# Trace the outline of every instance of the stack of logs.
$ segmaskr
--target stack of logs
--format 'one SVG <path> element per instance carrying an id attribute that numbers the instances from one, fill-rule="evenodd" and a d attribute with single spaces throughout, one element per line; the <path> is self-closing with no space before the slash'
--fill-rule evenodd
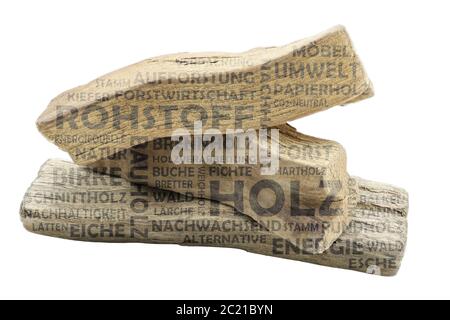
<path id="1" fill-rule="evenodd" d="M 373 89 L 345 29 L 339 25 L 318 35 L 280 47 L 258 48 L 240 54 L 216 53 L 167 55 L 149 59 L 113 72 L 84 85 L 65 92 L 53 99 L 37 121 L 38 128 L 45 137 L 70 154 L 75 163 L 51 159 L 42 165 L 37 177 L 26 193 L 21 206 L 21 219 L 26 229 L 35 233 L 74 240 L 112 242 L 139 242 L 239 248 L 251 252 L 386 276 L 396 275 L 406 247 L 408 195 L 403 189 L 350 176 L 347 171 L 345 150 L 339 143 L 301 134 L 286 122 L 336 106 L 356 102 L 373 96 Z"/>

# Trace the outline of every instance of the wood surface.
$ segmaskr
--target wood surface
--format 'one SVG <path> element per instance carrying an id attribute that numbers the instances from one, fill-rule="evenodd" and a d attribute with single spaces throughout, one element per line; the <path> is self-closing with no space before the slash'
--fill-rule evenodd
<path id="1" fill-rule="evenodd" d="M 277 223 L 283 226 L 280 230 L 274 230 L 275 234 L 297 245 L 304 250 L 313 253 L 323 253 L 339 237 L 349 222 L 349 209 L 355 205 L 355 190 L 349 187 L 349 178 L 346 168 L 346 154 L 344 148 L 338 143 L 301 134 L 287 124 L 274 129 L 279 129 L 279 138 L 268 140 L 268 149 L 275 143 L 279 144 L 278 169 L 274 174 L 267 175 L 262 171 L 260 162 L 253 164 L 206 164 L 203 158 L 200 164 L 194 164 L 194 154 L 191 154 L 190 164 L 175 164 L 170 160 L 174 145 L 169 138 L 161 138 L 131 148 L 90 165 L 100 172 L 122 177 L 132 182 L 171 191 L 198 198 L 211 199 L 232 206 L 239 212 L 243 212 L 261 224 Z M 249 143 L 259 147 L 260 141 L 257 135 L 249 137 Z M 218 205 L 207 203 L 203 209 L 206 212 L 217 210 Z M 236 156 L 239 147 L 237 142 L 233 151 Z"/>
<path id="2" fill-rule="evenodd" d="M 54 98 L 37 120 L 37 127 L 45 137 L 70 154 L 77 164 L 88 164 L 133 146 L 156 138 L 170 136 L 176 128 L 191 129 L 195 120 L 201 120 L 205 129 L 216 128 L 223 132 L 230 128 L 254 128 L 271 127 L 336 106 L 364 99 L 373 95 L 372 86 L 349 37 L 344 27 L 337 26 L 319 34 L 281 47 L 258 48 L 242 53 L 182 53 L 151 58 L 110 73 L 86 84 L 67 91 Z"/>
<path id="3" fill-rule="evenodd" d="M 200 199 L 184 197 L 174 193 L 132 184 L 124 179 L 96 173 L 91 169 L 60 160 L 49 160 L 42 167 L 36 179 L 25 194 L 20 212 L 22 221 L 26 229 L 38 234 L 75 240 L 110 242 L 134 242 L 239 248 L 250 252 L 374 274 L 393 276 L 398 272 L 405 249 L 407 230 L 408 194 L 403 189 L 354 177 L 353 181 L 358 186 L 357 206 L 350 211 L 351 223 L 335 243 L 323 254 L 309 254 L 281 238 L 246 215 L 236 213 L 228 206 L 220 204 L 220 214 L 213 216 L 198 209 Z"/>

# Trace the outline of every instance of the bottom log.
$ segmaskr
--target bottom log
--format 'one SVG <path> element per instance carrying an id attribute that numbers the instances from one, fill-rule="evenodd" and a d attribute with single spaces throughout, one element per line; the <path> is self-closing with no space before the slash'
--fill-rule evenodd
<path id="1" fill-rule="evenodd" d="M 21 206 L 21 219 L 26 229 L 39 234 L 75 240 L 111 242 L 140 242 L 239 248 L 250 252 L 374 274 L 389 276 L 395 275 L 399 269 L 406 245 L 408 200 L 408 194 L 402 189 L 357 178 L 351 179 L 358 185 L 357 206 L 350 212 L 351 222 L 339 238 L 325 253 L 313 255 L 300 250 L 297 246 L 274 235 L 273 231 L 277 228 L 312 228 L 316 226 L 295 226 L 272 224 L 260 225 L 246 215 L 236 215 L 231 207 L 220 205 L 220 214 L 212 216 L 206 209 L 211 201 L 194 198 L 188 198 L 179 194 L 131 184 L 126 180 L 97 173 L 88 168 L 83 167 L 61 160 L 49 160 L 41 168 L 38 176 L 27 191 Z M 314 243 L 304 244 L 314 246 Z"/>

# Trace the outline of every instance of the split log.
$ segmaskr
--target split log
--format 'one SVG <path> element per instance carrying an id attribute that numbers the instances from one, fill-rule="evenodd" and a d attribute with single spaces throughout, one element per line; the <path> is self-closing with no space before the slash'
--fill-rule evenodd
<path id="1" fill-rule="evenodd" d="M 170 136 L 175 129 L 184 127 L 191 130 L 195 120 L 201 120 L 205 129 L 217 128 L 223 132 L 230 128 L 253 128 L 270 127 L 332 107 L 367 98 L 373 94 L 371 84 L 355 51 L 347 32 L 341 25 L 312 37 L 279 47 L 254 49 L 240 54 L 224 53 L 206 53 L 198 54 L 186 53 L 162 56 L 146 60 L 105 75 L 87 84 L 65 92 L 53 99 L 37 121 L 38 129 L 51 141 L 70 154 L 77 164 L 87 164 L 151 139 Z"/>
<path id="2" fill-rule="evenodd" d="M 357 178 L 352 178 L 358 186 L 358 206 L 350 211 L 351 223 L 338 240 L 323 254 L 311 255 L 273 234 L 268 225 L 260 225 L 246 215 L 235 214 L 231 208 L 225 205 L 220 205 L 220 215 L 212 216 L 198 209 L 198 203 L 205 200 L 184 197 L 178 194 L 131 184 L 124 179 L 96 173 L 92 170 L 59 160 L 49 160 L 42 167 L 37 178 L 28 189 L 21 206 L 21 219 L 26 229 L 39 234 L 75 240 L 110 242 L 140 242 L 239 248 L 250 252 L 308 262 L 321 265 L 387 276 L 395 275 L 399 269 L 406 245 L 408 198 L 406 191 L 398 188 Z"/>
<path id="3" fill-rule="evenodd" d="M 262 224 L 276 223 L 282 226 L 275 234 L 297 245 L 302 249 L 311 253 L 323 253 L 340 236 L 347 226 L 349 221 L 348 215 L 349 207 L 356 205 L 354 188 L 349 188 L 349 179 L 346 169 L 346 154 L 344 148 L 336 142 L 303 135 L 287 124 L 277 128 L 276 137 L 272 136 L 264 147 L 258 133 L 240 136 L 248 143 L 235 142 L 232 149 L 226 149 L 226 136 L 218 135 L 215 140 L 222 138 L 218 149 L 224 150 L 222 156 L 213 163 L 208 164 L 207 155 L 202 155 L 203 149 L 191 153 L 187 159 L 189 163 L 175 164 L 172 160 L 175 143 L 169 138 L 162 138 L 130 148 L 107 158 L 91 164 L 98 172 L 122 177 L 134 183 L 143 184 L 160 189 L 177 192 L 187 196 L 214 200 L 231 206 Z M 249 158 L 250 147 L 258 155 L 265 154 L 264 148 L 271 150 L 272 145 L 276 145 L 278 150 L 270 156 L 273 163 L 269 164 L 270 168 L 261 165 L 261 159 L 252 163 L 237 164 L 236 157 Z M 197 208 L 214 215 L 220 204 L 213 202 L 205 202 Z M 231 163 L 227 161 L 227 153 L 232 153 Z M 189 148 L 195 139 L 192 135 Z"/>

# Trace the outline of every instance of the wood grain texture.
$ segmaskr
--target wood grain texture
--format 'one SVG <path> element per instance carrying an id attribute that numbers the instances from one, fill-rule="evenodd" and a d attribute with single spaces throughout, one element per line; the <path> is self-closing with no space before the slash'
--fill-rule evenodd
<path id="1" fill-rule="evenodd" d="M 156 139 L 151 142 L 136 146 L 90 165 L 100 172 L 121 177 L 132 182 L 179 193 L 197 198 L 212 199 L 231 206 L 260 223 L 278 223 L 284 227 L 279 230 L 274 230 L 275 234 L 297 245 L 304 250 L 311 253 L 321 253 L 330 247 L 348 225 L 350 208 L 355 205 L 355 191 L 349 188 L 349 178 L 346 168 L 346 154 L 344 148 L 338 143 L 301 134 L 288 125 L 279 126 L 279 138 L 268 140 L 268 149 L 275 141 L 279 146 L 279 168 L 274 174 L 266 175 L 261 171 L 261 164 L 235 164 L 219 163 L 208 164 L 202 159 L 201 164 L 195 164 L 191 153 L 191 164 L 175 164 L 170 160 L 174 145 L 169 138 Z M 253 144 L 256 148 L 261 147 L 258 135 L 248 137 L 249 145 Z M 203 211 L 208 212 L 217 205 L 207 202 Z M 239 146 L 235 143 L 234 156 L 239 152 Z M 310 246 L 309 242 L 314 242 L 315 246 Z M 309 244 L 303 248 L 303 243 Z"/>
<path id="2" fill-rule="evenodd" d="M 28 189 L 21 206 L 21 219 L 26 229 L 39 234 L 75 240 L 111 242 L 139 242 L 239 248 L 254 253 L 308 262 L 321 265 L 387 276 L 395 275 L 399 269 L 406 245 L 408 200 L 408 195 L 403 189 L 358 178 L 351 178 L 358 186 L 357 207 L 351 210 L 351 223 L 337 241 L 325 253 L 313 255 L 303 251 L 275 235 L 267 226 L 262 226 L 246 215 L 236 215 L 229 206 L 220 205 L 220 213 L 217 217 L 198 210 L 198 199 L 183 197 L 177 194 L 132 184 L 124 179 L 96 173 L 90 169 L 60 160 L 49 160 L 42 167 L 37 178 Z"/>
<path id="3" fill-rule="evenodd" d="M 331 107 L 365 99 L 373 94 L 372 87 L 345 29 L 340 25 L 314 36 L 280 47 L 254 49 L 240 54 L 228 53 L 203 53 L 199 54 L 185 53 L 161 56 L 140 62 L 105 75 L 89 83 L 64 92 L 51 101 L 47 108 L 37 120 L 38 129 L 51 141 L 70 154 L 77 164 L 88 164 L 140 143 L 160 137 L 170 136 L 174 129 L 182 127 L 190 128 L 195 120 L 202 120 L 205 128 L 217 128 L 223 131 L 228 128 L 251 128 L 272 127 Z"/>

